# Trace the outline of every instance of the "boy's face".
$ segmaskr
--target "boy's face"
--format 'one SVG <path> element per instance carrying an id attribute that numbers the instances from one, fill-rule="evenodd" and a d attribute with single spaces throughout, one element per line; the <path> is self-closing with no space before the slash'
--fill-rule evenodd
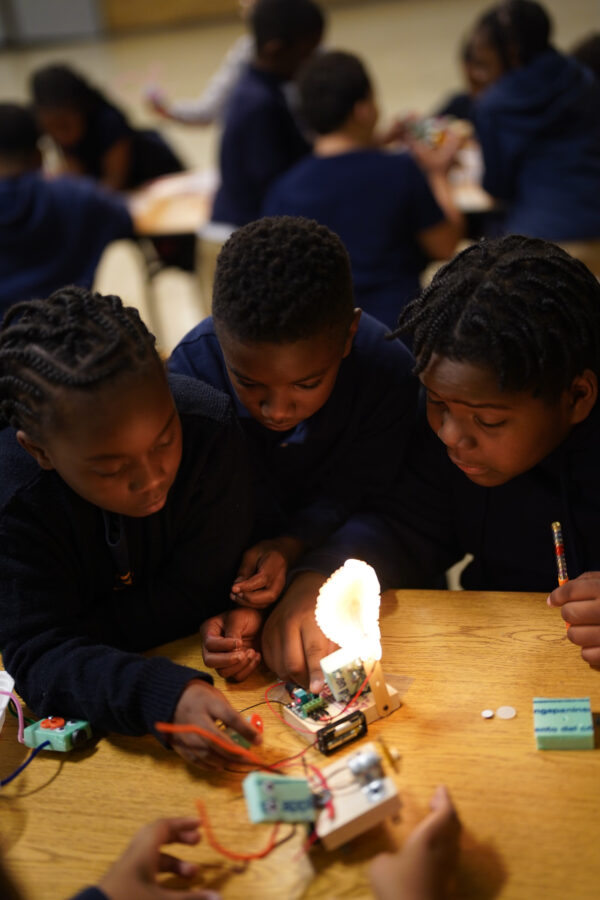
<path id="1" fill-rule="evenodd" d="M 430 426 L 445 445 L 450 459 L 476 484 L 487 487 L 501 485 L 535 466 L 563 441 L 575 423 L 585 418 L 571 391 L 564 391 L 558 399 L 551 403 L 526 391 L 500 391 L 494 373 L 489 369 L 466 362 L 459 362 L 434 354 L 420 378 L 427 391 L 427 415 Z"/>
<path id="2" fill-rule="evenodd" d="M 219 328 L 219 339 L 230 379 L 240 401 L 256 421 L 271 431 L 287 431 L 314 414 L 325 404 L 333 389 L 342 359 L 349 354 L 358 323 L 357 313 L 346 337 L 322 335 L 290 343 L 253 343 L 240 341 L 223 328 Z"/>
<path id="3" fill-rule="evenodd" d="M 465 71 L 472 95 L 477 95 L 497 81 L 506 72 L 501 58 L 497 51 L 490 42 L 486 28 L 481 28 L 474 33 L 469 43 L 469 59 L 464 63 Z"/>
<path id="4" fill-rule="evenodd" d="M 59 426 L 47 430 L 38 442 L 30 442 L 22 432 L 17 432 L 19 441 L 45 469 L 54 469 L 73 490 L 86 500 L 106 510 L 137 518 L 147 516 L 159 511 L 164 505 L 181 461 L 182 445 L 181 425 L 166 378 L 157 364 L 150 372 L 126 376 L 90 395 L 71 390 L 64 390 Z"/>

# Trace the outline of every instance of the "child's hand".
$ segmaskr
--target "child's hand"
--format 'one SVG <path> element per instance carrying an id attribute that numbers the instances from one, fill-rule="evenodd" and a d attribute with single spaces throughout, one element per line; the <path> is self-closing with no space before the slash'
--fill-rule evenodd
<path id="1" fill-rule="evenodd" d="M 283 536 L 278 538 L 261 541 L 245 552 L 230 595 L 231 599 L 240 605 L 261 608 L 269 605 L 277 599 L 284 588 L 289 566 L 293 564 L 302 552 L 303 547 L 300 541 L 291 537 Z"/>
<path id="2" fill-rule="evenodd" d="M 548 605 L 561 608 L 562 617 L 570 625 L 566 636 L 575 644 L 581 647 L 581 656 L 592 668 L 600 670 L 600 572 L 587 572 L 554 590 L 548 598 Z"/>
<path id="3" fill-rule="evenodd" d="M 161 851 L 161 845 L 173 843 L 197 844 L 199 840 L 198 820 L 194 818 L 172 818 L 158 820 L 144 827 L 137 833 L 124 853 L 113 865 L 99 885 L 104 894 L 111 900 L 168 900 L 175 896 L 184 900 L 220 900 L 220 894 L 199 888 L 175 892 L 160 885 L 156 880 L 157 873 L 168 872 L 188 879 L 196 874 L 198 866 L 172 856 Z"/>
<path id="4" fill-rule="evenodd" d="M 207 666 L 216 669 L 220 676 L 238 681 L 244 680 L 259 664 L 261 660 L 259 634 L 262 623 L 262 614 L 257 610 L 247 607 L 239 607 L 206 620 L 201 627 L 203 660 Z"/>
<path id="5" fill-rule="evenodd" d="M 457 155 L 464 141 L 462 137 L 451 130 L 447 130 L 444 134 L 443 140 L 435 146 L 431 146 L 428 142 L 416 139 L 407 133 L 405 139 L 411 153 L 423 171 L 428 174 L 437 173 L 446 174 L 451 167 L 456 161 Z"/>
<path id="6" fill-rule="evenodd" d="M 327 639 L 316 622 L 315 610 L 319 589 L 326 580 L 326 576 L 313 572 L 304 572 L 297 575 L 281 600 L 267 619 L 263 631 L 262 642 L 263 658 L 270 669 L 283 679 L 290 679 L 307 687 L 316 694 L 323 688 L 324 680 L 320 664 L 322 658 L 337 649 L 337 645 Z"/>
<path id="7" fill-rule="evenodd" d="M 461 826 L 448 791 L 444 786 L 439 786 L 430 802 L 431 812 L 410 835 L 401 851 L 378 855 L 371 864 L 370 873 L 372 886 L 377 900 L 440 900 L 447 896 L 448 884 L 454 873 L 457 861 Z"/>
<path id="8" fill-rule="evenodd" d="M 170 117 L 169 108 L 166 95 L 159 87 L 151 86 L 144 89 L 144 98 L 145 100 L 153 111 L 162 116 L 168 118 Z"/>
<path id="9" fill-rule="evenodd" d="M 229 739 L 216 724 L 219 721 L 235 730 L 253 744 L 261 744 L 262 736 L 242 716 L 231 707 L 223 694 L 217 688 L 199 679 L 190 682 L 184 690 L 177 704 L 173 718 L 173 725 L 194 724 L 212 733 L 222 741 Z M 170 743 L 175 751 L 184 759 L 190 763 L 213 769 L 221 768 L 227 763 L 240 763 L 240 756 L 197 734 L 191 733 L 171 734 Z"/>

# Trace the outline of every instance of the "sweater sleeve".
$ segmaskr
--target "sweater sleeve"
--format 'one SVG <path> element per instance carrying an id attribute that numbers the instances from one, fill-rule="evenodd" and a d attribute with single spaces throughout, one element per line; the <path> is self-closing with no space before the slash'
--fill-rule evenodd
<path id="1" fill-rule="evenodd" d="M 154 517 L 157 530 L 168 529 L 159 560 L 138 583 L 122 591 L 102 590 L 93 584 L 94 571 L 89 572 L 73 546 L 77 539 L 59 521 L 60 510 L 41 509 L 35 517 L 14 502 L 4 514 L 0 531 L 0 638 L 5 666 L 15 679 L 18 691 L 38 716 L 54 714 L 88 720 L 96 730 L 138 735 L 150 732 L 156 720 L 170 720 L 183 689 L 191 679 L 211 677 L 160 656 L 145 658 L 138 652 L 196 631 L 205 617 L 228 605 L 228 590 L 251 529 L 251 506 L 248 501 L 249 479 L 241 435 L 233 423 L 221 431 L 203 468 L 204 477 L 186 512 L 170 531 L 167 520 Z M 187 492 L 190 482 L 180 487 Z"/>
<path id="2" fill-rule="evenodd" d="M 108 900 L 107 895 L 98 887 L 89 887 L 83 890 L 70 900 Z"/>

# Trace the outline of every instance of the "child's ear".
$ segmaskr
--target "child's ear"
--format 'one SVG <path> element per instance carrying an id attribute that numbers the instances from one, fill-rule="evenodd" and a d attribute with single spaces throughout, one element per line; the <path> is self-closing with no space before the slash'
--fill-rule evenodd
<path id="1" fill-rule="evenodd" d="M 54 467 L 44 448 L 30 439 L 24 430 L 17 430 L 16 434 L 17 440 L 22 448 L 28 452 L 37 461 L 41 468 L 48 470 L 54 469 Z"/>
<path id="2" fill-rule="evenodd" d="M 353 341 L 357 331 L 362 313 L 361 308 L 355 308 L 353 317 L 347 336 L 343 354 L 343 359 L 349 354 L 352 347 Z"/>
<path id="3" fill-rule="evenodd" d="M 570 406 L 570 412 L 571 424 L 576 424 L 582 422 L 587 418 L 597 401 L 598 395 L 598 381 L 596 373 L 589 369 L 585 369 L 580 375 L 576 376 L 567 392 Z"/>

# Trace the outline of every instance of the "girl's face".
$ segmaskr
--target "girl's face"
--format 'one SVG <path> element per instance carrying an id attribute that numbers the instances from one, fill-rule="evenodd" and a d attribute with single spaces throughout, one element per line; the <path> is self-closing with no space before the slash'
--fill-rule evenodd
<path id="1" fill-rule="evenodd" d="M 476 96 L 497 81 L 505 72 L 505 67 L 499 54 L 489 41 L 486 30 L 482 28 L 474 32 L 469 42 L 468 58 L 464 62 L 465 74 L 472 94 Z"/>
<path id="2" fill-rule="evenodd" d="M 58 107 L 38 110 L 37 116 L 40 129 L 47 134 L 62 148 L 66 150 L 74 146 L 83 139 L 85 132 L 85 117 L 80 111 L 69 107 Z"/>
<path id="3" fill-rule="evenodd" d="M 494 373 L 489 369 L 466 362 L 460 362 L 434 354 L 420 378 L 427 391 L 427 415 L 430 426 L 445 445 L 450 460 L 476 484 L 487 487 L 501 485 L 534 467 L 563 441 L 573 426 L 587 416 L 578 398 L 577 378 L 569 391 L 565 390 L 555 402 L 549 402 L 526 391 L 500 391 Z"/>
<path id="4" fill-rule="evenodd" d="M 17 434 L 19 441 L 45 469 L 54 469 L 73 490 L 87 501 L 108 511 L 136 518 L 147 516 L 159 511 L 165 504 L 168 492 L 174 482 L 181 459 L 182 449 L 181 423 L 164 373 L 158 364 L 152 370 L 125 376 L 107 387 L 90 394 L 68 389 L 61 391 L 58 425 L 45 433 L 39 443 L 30 442 L 22 431 Z"/>

